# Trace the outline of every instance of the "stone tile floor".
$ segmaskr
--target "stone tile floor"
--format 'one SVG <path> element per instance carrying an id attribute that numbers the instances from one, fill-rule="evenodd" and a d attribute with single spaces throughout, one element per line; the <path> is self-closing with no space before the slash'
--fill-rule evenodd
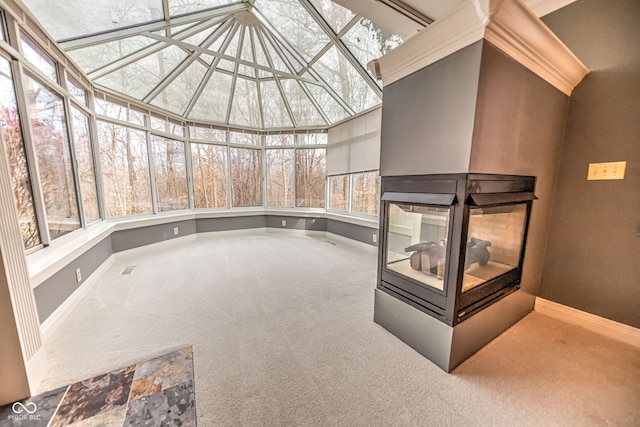
<path id="1" fill-rule="evenodd" d="M 0 408 L 0 427 L 57 427 L 70 426 L 74 427 L 115 426 L 196 426 L 196 416 L 193 373 L 193 356 L 191 346 L 187 348 L 47 392 Z"/>

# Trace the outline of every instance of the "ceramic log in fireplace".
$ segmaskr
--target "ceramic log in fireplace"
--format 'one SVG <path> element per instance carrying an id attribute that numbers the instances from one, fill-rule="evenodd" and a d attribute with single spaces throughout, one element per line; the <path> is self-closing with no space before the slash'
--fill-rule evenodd
<path id="1" fill-rule="evenodd" d="M 386 176 L 381 179 L 381 233 L 375 320 L 392 331 L 395 325 L 383 314 L 387 311 L 380 305 L 390 297 L 399 303 L 407 304 L 449 327 L 455 327 L 503 298 L 519 289 L 529 220 L 534 193 L 535 177 L 523 176 L 480 174 L 444 174 L 440 175 Z M 441 367 L 448 371 L 454 367 L 449 360 Z M 392 316 L 398 316 L 398 310 Z"/>

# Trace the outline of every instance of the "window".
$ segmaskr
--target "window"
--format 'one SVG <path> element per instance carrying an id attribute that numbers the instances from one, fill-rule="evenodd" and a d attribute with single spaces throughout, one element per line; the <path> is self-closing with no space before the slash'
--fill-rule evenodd
<path id="1" fill-rule="evenodd" d="M 193 139 L 197 139 L 207 141 L 216 142 L 220 142 L 225 143 L 227 140 L 226 135 L 226 131 L 222 130 L 195 126 L 189 126 L 190 137 Z"/>
<path id="2" fill-rule="evenodd" d="M 379 200 L 378 193 L 378 171 L 357 173 L 353 175 L 352 211 L 354 213 L 369 215 L 378 215 L 378 209 Z"/>
<path id="3" fill-rule="evenodd" d="M 32 78 L 25 75 L 24 80 L 25 92 L 28 106 L 34 147 L 36 154 L 41 188 L 44 200 L 50 237 L 52 240 L 80 228 L 80 222 L 76 189 L 73 174 L 69 141 L 65 120 L 65 115 L 62 98 Z"/>
<path id="4" fill-rule="evenodd" d="M 301 207 L 312 207 L 323 208 L 325 205 L 325 171 L 326 149 L 323 148 L 319 149 L 296 149 L 296 206 Z"/>
<path id="5" fill-rule="evenodd" d="M 158 131 L 166 133 L 175 135 L 180 137 L 184 137 L 184 128 L 179 124 L 160 118 L 151 115 L 150 120 L 151 128 Z"/>
<path id="6" fill-rule="evenodd" d="M 232 184 L 232 203 L 233 207 L 262 206 L 262 201 L 261 180 L 262 176 L 261 163 L 261 150 L 230 147 L 230 160 Z"/>
<path id="7" fill-rule="evenodd" d="M 20 228 L 25 248 L 29 249 L 41 244 L 34 207 L 31 183 L 20 123 L 20 118 L 17 106 L 10 65 L 7 59 L 0 57 L 0 122 L 2 130 L 2 137 L 6 149 L 9 168 Z"/>
<path id="8" fill-rule="evenodd" d="M 327 133 L 315 133 L 313 134 L 302 134 L 298 135 L 299 143 L 301 145 L 327 145 L 328 135 Z"/>
<path id="9" fill-rule="evenodd" d="M 96 185 L 93 150 L 91 142 L 89 127 L 89 118 L 83 113 L 74 107 L 71 107 L 73 137 L 75 149 L 79 181 L 82 198 L 83 208 L 86 222 L 90 223 L 100 219 L 99 209 Z"/>
<path id="10" fill-rule="evenodd" d="M 267 193 L 267 206 L 272 207 L 294 207 L 294 149 L 271 149 L 266 151 L 266 171 Z"/>
<path id="11" fill-rule="evenodd" d="M 145 132 L 105 122 L 98 121 L 98 133 L 105 199 L 106 212 L 109 217 L 115 217 L 135 214 L 152 213 L 152 207 L 148 155 Z"/>
<path id="12" fill-rule="evenodd" d="M 243 133 L 235 132 L 229 132 L 230 143 L 236 144 L 253 145 L 261 145 L 260 136 L 256 134 Z"/>
<path id="13" fill-rule="evenodd" d="M 183 209 L 189 208 L 188 196 L 187 177 L 185 158 L 185 147 L 183 142 L 176 141 L 153 135 L 152 138 L 152 144 L 154 160 L 154 173 L 157 201 L 157 207 L 158 211 L 165 211 Z"/>
<path id="14" fill-rule="evenodd" d="M 227 146 L 196 143 L 191 143 L 193 184 L 194 190 L 195 208 L 229 208 L 228 181 L 228 163 Z"/>
<path id="15" fill-rule="evenodd" d="M 143 126 L 145 125 L 144 120 L 144 114 L 122 105 L 103 100 L 95 97 L 95 110 L 97 114 L 138 125 Z"/>
<path id="16" fill-rule="evenodd" d="M 87 99 L 85 90 L 77 81 L 67 74 L 67 88 L 69 93 L 76 101 L 85 106 L 87 105 Z"/>
<path id="17" fill-rule="evenodd" d="M 294 140 L 295 134 L 277 134 L 275 135 L 267 135 L 265 139 L 266 146 L 273 146 L 294 145 L 295 138 Z"/>
<path id="18" fill-rule="evenodd" d="M 39 46 L 23 33 L 20 33 L 20 44 L 22 53 L 27 61 L 33 65 L 33 66 L 55 82 L 58 82 L 58 78 L 56 66 L 56 62 L 47 55 Z"/>
<path id="19" fill-rule="evenodd" d="M 349 175 L 339 175 L 337 176 L 331 176 L 329 179 L 330 190 L 329 207 L 331 209 L 348 212 L 349 208 L 348 206 L 349 196 Z"/>

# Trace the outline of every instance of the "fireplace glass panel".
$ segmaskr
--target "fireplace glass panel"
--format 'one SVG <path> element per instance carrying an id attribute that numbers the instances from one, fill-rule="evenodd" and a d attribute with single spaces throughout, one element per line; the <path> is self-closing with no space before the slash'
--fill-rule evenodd
<path id="1" fill-rule="evenodd" d="M 468 238 L 466 248 L 462 293 L 468 291 L 486 282 L 518 267 L 520 263 L 526 217 L 526 203 L 521 204 L 476 208 L 470 209 Z"/>
<path id="2" fill-rule="evenodd" d="M 386 268 L 427 286 L 440 290 L 444 290 L 444 279 L 446 266 L 447 250 L 446 244 L 450 223 L 451 209 L 439 207 L 422 205 L 397 203 L 389 203 L 388 218 L 386 257 Z"/>

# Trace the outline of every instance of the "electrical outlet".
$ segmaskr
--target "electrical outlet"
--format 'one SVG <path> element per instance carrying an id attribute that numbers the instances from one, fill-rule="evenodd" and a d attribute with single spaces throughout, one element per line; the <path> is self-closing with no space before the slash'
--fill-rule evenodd
<path id="1" fill-rule="evenodd" d="M 174 235 L 178 235 L 179 233 L 179 229 L 178 227 L 174 227 L 173 232 Z"/>
<path id="2" fill-rule="evenodd" d="M 286 220 L 283 219 L 281 222 L 281 226 L 284 227 L 286 226 Z"/>
<path id="3" fill-rule="evenodd" d="M 374 234 L 373 233 L 372 238 L 373 243 L 377 243 L 377 234 Z"/>
<path id="4" fill-rule="evenodd" d="M 587 180 L 611 180 L 624 179 L 624 177 L 626 166 L 626 161 L 622 161 L 620 162 L 590 163 L 588 169 Z"/>
<path id="5" fill-rule="evenodd" d="M 78 268 L 75 270 L 75 274 L 77 283 L 80 283 L 82 279 L 81 270 L 82 269 Z"/>

